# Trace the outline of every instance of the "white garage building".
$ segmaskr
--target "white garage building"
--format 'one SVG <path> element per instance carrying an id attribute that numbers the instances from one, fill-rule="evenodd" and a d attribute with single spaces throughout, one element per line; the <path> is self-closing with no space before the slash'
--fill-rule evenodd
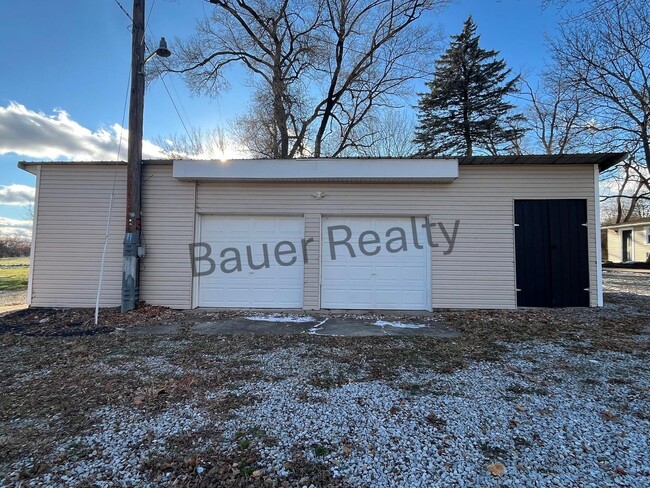
<path id="1" fill-rule="evenodd" d="M 142 237 L 145 254 L 141 261 L 139 298 L 147 303 L 182 309 L 204 307 L 306 309 L 368 309 L 429 310 L 439 308 L 514 308 L 518 306 L 599 306 L 602 302 L 598 206 L 598 174 L 621 160 L 624 154 L 547 156 L 484 156 L 455 159 L 348 159 L 205 161 L 145 161 L 143 166 Z M 110 205 L 113 201 L 100 304 L 106 307 L 120 306 L 120 296 L 127 165 L 113 162 L 20 162 L 19 166 L 37 176 L 33 250 L 29 292 L 30 305 L 38 307 L 94 307 Z"/>

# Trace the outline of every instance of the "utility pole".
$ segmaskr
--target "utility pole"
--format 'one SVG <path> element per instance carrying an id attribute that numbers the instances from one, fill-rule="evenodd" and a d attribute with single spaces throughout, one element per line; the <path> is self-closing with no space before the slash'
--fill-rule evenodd
<path id="1" fill-rule="evenodd" d="M 121 311 L 126 312 L 135 308 L 139 295 L 139 285 L 138 281 L 141 216 L 141 196 L 142 152 L 144 99 L 145 79 L 144 69 L 145 57 L 145 0 L 134 0 L 133 5 L 132 50 L 128 150 L 127 173 L 126 229 L 123 250 L 122 297 Z"/>

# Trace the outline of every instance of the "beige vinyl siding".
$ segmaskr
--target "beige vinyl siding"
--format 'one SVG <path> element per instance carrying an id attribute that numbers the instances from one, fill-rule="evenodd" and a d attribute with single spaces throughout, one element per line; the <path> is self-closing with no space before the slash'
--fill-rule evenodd
<path id="1" fill-rule="evenodd" d="M 180 181 L 172 177 L 172 164 L 148 164 L 143 169 L 142 215 L 142 240 L 146 247 L 146 256 L 141 260 L 140 291 L 140 298 L 150 304 L 182 309 L 191 308 L 192 279 L 189 246 L 194 240 L 195 206 L 195 182 Z"/>
<path id="2" fill-rule="evenodd" d="M 37 225 L 34 230 L 35 241 L 31 289 L 31 305 L 39 307 L 91 307 L 95 305 L 109 205 L 114 178 L 116 183 L 100 305 L 104 307 L 120 306 L 122 262 L 122 245 L 124 230 L 126 174 L 125 166 L 74 165 L 56 165 L 43 165 L 40 170 L 39 185 L 39 200 L 37 210 Z"/>
<path id="3" fill-rule="evenodd" d="M 314 239 L 306 245 L 307 253 L 307 259 L 304 265 L 303 304 L 303 308 L 307 310 L 316 310 L 320 308 L 320 284 L 321 280 L 320 271 L 320 261 L 321 227 L 321 218 L 320 214 L 305 214 L 305 234 L 306 244 L 308 239 Z"/>
<path id="4" fill-rule="evenodd" d="M 35 230 L 34 261 L 32 283 L 32 306 L 91 307 L 95 304 L 108 208 L 116 167 L 111 165 L 68 165 L 42 165 L 39 187 L 38 223 Z M 191 271 L 188 245 L 193 242 L 194 228 L 194 182 L 180 182 L 172 176 L 172 165 L 148 164 L 143 168 L 143 242 L 146 246 L 146 255 L 141 261 L 140 298 L 148 303 L 176 308 L 191 308 Z M 102 307 L 119 307 L 121 300 L 122 248 L 124 233 L 126 180 L 126 168 L 122 164 L 118 167 L 113 209 L 100 303 Z"/>
<path id="5" fill-rule="evenodd" d="M 514 199 L 581 198 L 587 200 L 588 212 L 591 305 L 597 305 L 595 214 L 593 166 L 461 166 L 459 178 L 452 183 L 283 183 L 189 182 L 173 179 L 171 164 L 148 164 L 143 171 L 143 236 L 148 251 L 142 262 L 141 298 L 149 303 L 190 309 L 192 280 L 188 245 L 194 241 L 195 212 L 231 215 L 297 215 L 305 217 L 305 235 L 320 243 L 320 221 L 322 216 L 430 216 L 435 221 L 441 221 L 451 230 L 456 219 L 461 221 L 453 254 L 444 256 L 444 239 L 432 252 L 432 308 L 512 308 L 516 306 L 513 207 Z M 116 167 L 111 165 L 48 165 L 41 166 L 32 287 L 32 306 L 94 306 L 109 201 Z M 116 190 L 101 302 L 101 306 L 118 306 L 120 302 L 121 272 L 125 203 L 125 165 L 117 166 Z M 320 249 L 312 243 L 309 247 L 308 264 L 305 268 L 304 308 L 318 308 L 320 303 Z M 317 199 L 312 196 L 317 191 L 324 192 L 324 198 Z"/>
<path id="6" fill-rule="evenodd" d="M 622 226 L 615 229 L 607 229 L 607 238 L 608 260 L 615 263 L 622 263 L 622 243 L 621 238 L 623 230 L 632 230 L 632 236 L 633 242 L 632 246 L 633 260 L 639 262 L 645 262 L 647 259 L 647 255 L 650 251 L 650 245 L 647 244 L 647 237 L 646 230 L 650 224 L 644 224 L 636 225 L 630 224 L 628 227 Z"/>
<path id="7" fill-rule="evenodd" d="M 607 243 L 608 261 L 615 263 L 620 263 L 622 260 L 622 245 L 620 239 L 620 233 L 613 229 L 607 229 Z"/>
<path id="8" fill-rule="evenodd" d="M 650 245 L 647 244 L 647 229 L 650 229 L 650 224 L 646 224 L 648 225 L 636 226 L 633 231 L 634 249 L 635 261 L 644 262 L 647 260 L 647 253 L 650 252 Z"/>
<path id="9" fill-rule="evenodd" d="M 461 220 L 454 252 L 444 257 L 444 242 L 432 251 L 432 308 L 514 308 L 516 304 L 513 211 L 514 199 L 539 199 L 560 198 L 583 199 L 587 200 L 591 305 L 597 306 L 596 253 L 594 183 L 594 168 L 589 165 L 564 166 L 550 165 L 528 166 L 514 165 L 510 166 L 460 166 L 459 178 L 452 183 L 381 183 L 265 183 L 199 182 L 197 190 L 197 209 L 198 213 L 278 215 L 416 216 L 421 218 L 430 214 L 435 221 L 442 221 L 450 230 L 455 220 Z M 313 290 L 320 284 L 315 273 L 306 273 L 305 290 Z M 319 191 L 324 193 L 324 199 L 315 199 L 313 194 Z"/>

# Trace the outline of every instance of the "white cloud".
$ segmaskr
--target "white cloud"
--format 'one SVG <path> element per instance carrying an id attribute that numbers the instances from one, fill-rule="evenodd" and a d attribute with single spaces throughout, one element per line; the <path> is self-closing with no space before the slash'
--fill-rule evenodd
<path id="1" fill-rule="evenodd" d="M 0 236 L 18 236 L 22 237 L 31 238 L 32 232 L 32 220 L 20 220 L 12 219 L 4 217 L 0 217 Z"/>
<path id="2" fill-rule="evenodd" d="M 8 186 L 0 186 L 0 204 L 20 206 L 24 206 L 33 204 L 35 195 L 35 188 L 29 186 L 17 184 L 13 184 Z"/>
<path id="3" fill-rule="evenodd" d="M 119 124 L 113 124 L 110 128 L 94 130 L 86 128 L 70 118 L 69 114 L 59 108 L 51 115 L 33 111 L 15 102 L 11 102 L 5 107 L 0 107 L 0 155 L 11 153 L 31 158 L 49 159 L 90 160 L 126 160 L 127 148 L 127 130 Z M 164 158 L 161 148 L 146 140 L 143 143 L 143 158 Z M 122 140 L 119 159 L 118 151 L 120 136 Z"/>

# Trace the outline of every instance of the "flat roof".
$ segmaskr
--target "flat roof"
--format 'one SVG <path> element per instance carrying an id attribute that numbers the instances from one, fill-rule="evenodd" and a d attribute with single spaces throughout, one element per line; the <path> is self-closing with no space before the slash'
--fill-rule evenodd
<path id="1" fill-rule="evenodd" d="M 459 165 L 554 165 L 558 164 L 567 165 L 574 165 L 593 164 L 598 165 L 600 173 L 607 170 L 623 160 L 628 156 L 624 151 L 614 153 L 574 154 L 548 155 L 516 155 L 494 156 L 477 156 L 453 158 L 429 158 L 418 156 L 403 158 L 390 157 L 382 158 L 322 158 L 322 160 L 364 161 L 369 160 L 417 160 L 444 161 L 457 160 Z M 18 167 L 34 174 L 34 167 L 40 165 L 59 165 L 63 164 L 86 165 L 122 165 L 127 163 L 123 161 L 19 161 Z M 174 160 L 157 159 L 155 160 L 144 160 L 144 164 L 173 164 Z M 295 159 L 296 162 L 317 161 L 314 159 Z M 257 160 L 261 162 L 270 160 Z"/>

